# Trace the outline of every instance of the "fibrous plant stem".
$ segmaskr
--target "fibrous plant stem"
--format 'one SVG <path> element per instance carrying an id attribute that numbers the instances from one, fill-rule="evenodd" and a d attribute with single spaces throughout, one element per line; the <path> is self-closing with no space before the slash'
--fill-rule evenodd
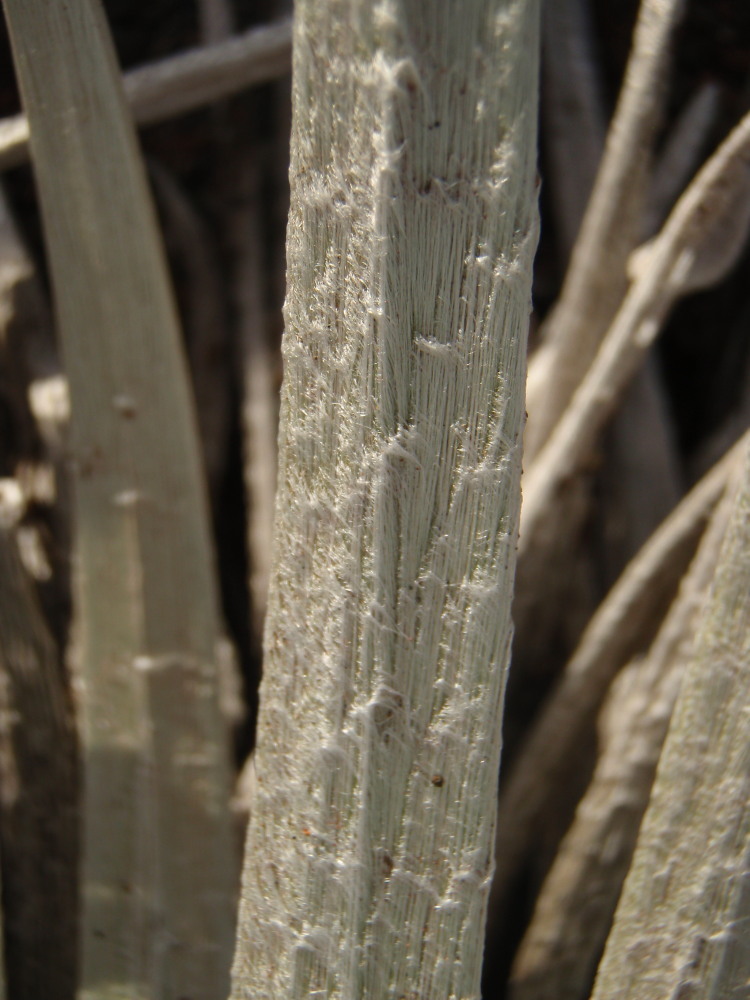
<path id="1" fill-rule="evenodd" d="M 491 872 L 501 710 L 510 637 L 510 605 L 519 499 L 520 452 L 530 267 L 536 241 L 535 142 L 538 6 L 533 0 L 473 0 L 457 5 L 396 1 L 376 6 L 362 0 L 302 1 L 296 11 L 290 219 L 279 490 L 256 761 L 258 789 L 251 812 L 232 996 L 238 998 L 478 998 L 484 922 Z"/>

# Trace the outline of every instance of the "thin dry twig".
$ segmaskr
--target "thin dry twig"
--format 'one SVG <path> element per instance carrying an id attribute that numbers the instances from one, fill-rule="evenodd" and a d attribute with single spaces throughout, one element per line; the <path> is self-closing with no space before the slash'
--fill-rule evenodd
<path id="1" fill-rule="evenodd" d="M 554 499 L 586 461 L 606 420 L 610 417 L 623 390 L 659 332 L 668 313 L 679 297 L 696 287 L 696 281 L 704 275 L 704 258 L 713 261 L 710 274 L 715 280 L 730 267 L 743 245 L 739 237 L 732 242 L 732 253 L 724 252 L 719 264 L 703 251 L 719 241 L 736 214 L 738 198 L 746 195 L 750 178 L 750 117 L 748 113 L 709 160 L 680 199 L 653 245 L 648 260 L 624 301 L 594 361 L 545 447 L 534 461 L 525 478 L 520 541 L 521 553 L 530 550 L 540 539 L 557 531 Z"/>
<path id="2" fill-rule="evenodd" d="M 289 71 L 291 64 L 291 20 L 287 19 L 276 24 L 259 27 L 222 42 L 197 48 L 127 72 L 123 79 L 126 97 L 138 125 L 145 125 L 160 122 L 230 96 L 241 90 L 282 76 Z M 29 159 L 29 128 L 26 115 L 20 114 L 0 120 L 0 170 L 18 166 Z"/>
<path id="3" fill-rule="evenodd" d="M 529 417 L 524 440 L 527 459 L 532 459 L 545 443 L 589 365 L 619 305 L 626 286 L 626 259 L 640 238 L 642 209 L 646 194 L 651 150 L 662 109 L 670 40 L 684 8 L 684 0 L 643 0 L 621 93 L 608 135 L 604 155 L 559 301 L 543 328 L 543 342 L 530 363 L 527 394 Z"/>

